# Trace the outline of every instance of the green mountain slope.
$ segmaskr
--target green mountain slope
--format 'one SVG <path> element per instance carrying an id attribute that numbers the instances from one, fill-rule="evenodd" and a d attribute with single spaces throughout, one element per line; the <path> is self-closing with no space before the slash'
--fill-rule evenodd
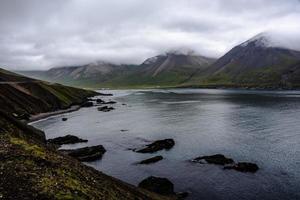
<path id="1" fill-rule="evenodd" d="M 222 86 L 245 87 L 266 87 L 277 88 L 281 87 L 286 88 L 290 88 L 299 87 L 300 83 L 298 78 L 299 72 L 300 52 L 295 50 L 288 49 L 280 47 L 272 46 L 272 42 L 266 35 L 259 35 L 238 46 L 235 47 L 217 61 L 206 70 L 194 75 L 185 85 L 212 86 Z"/>
<path id="2" fill-rule="evenodd" d="M 209 65 L 215 61 L 215 59 L 205 57 L 191 54 L 185 54 L 178 52 L 171 52 L 153 57 L 146 60 L 139 66 L 131 65 L 114 65 L 109 63 L 101 62 L 92 63 L 88 65 L 72 67 L 53 68 L 44 73 L 36 71 L 37 72 L 20 72 L 33 77 L 38 77 L 45 80 L 75 86 L 98 88 L 101 87 L 111 87 L 115 88 L 130 87 L 144 87 L 167 86 L 174 86 L 183 82 L 190 78 L 195 72 L 205 70 Z"/>

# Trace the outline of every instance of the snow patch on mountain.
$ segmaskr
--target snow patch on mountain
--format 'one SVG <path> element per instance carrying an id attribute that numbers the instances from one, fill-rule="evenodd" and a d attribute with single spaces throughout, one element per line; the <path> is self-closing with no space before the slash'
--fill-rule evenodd
<path id="1" fill-rule="evenodd" d="M 243 43 L 239 46 L 245 47 L 251 44 L 253 44 L 257 47 L 270 48 L 281 48 L 295 50 L 300 51 L 300 35 L 298 34 L 289 33 L 269 32 L 264 32 L 257 35 Z"/>

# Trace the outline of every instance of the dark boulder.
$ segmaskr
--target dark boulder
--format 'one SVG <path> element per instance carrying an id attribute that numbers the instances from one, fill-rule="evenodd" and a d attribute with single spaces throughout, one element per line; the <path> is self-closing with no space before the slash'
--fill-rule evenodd
<path id="1" fill-rule="evenodd" d="M 71 135 L 67 135 L 65 136 L 59 137 L 51 139 L 49 139 L 48 138 L 47 143 L 58 145 L 69 144 L 81 143 L 84 142 L 88 142 L 88 140 L 77 138 L 79 137 Z"/>
<path id="2" fill-rule="evenodd" d="M 198 157 L 192 160 L 192 162 L 197 162 L 201 163 L 203 160 L 210 164 L 223 165 L 230 164 L 234 163 L 233 159 L 225 157 L 224 155 L 220 154 L 215 154 L 217 155 L 205 156 Z"/>
<path id="3" fill-rule="evenodd" d="M 101 104 L 105 102 L 104 100 L 100 99 L 96 99 L 96 102 L 99 104 Z"/>
<path id="4" fill-rule="evenodd" d="M 113 96 L 113 94 L 105 93 L 98 93 L 99 96 Z"/>
<path id="5" fill-rule="evenodd" d="M 82 103 L 81 107 L 90 107 L 94 106 L 93 102 L 89 101 L 85 101 L 87 102 Z"/>
<path id="6" fill-rule="evenodd" d="M 62 121 L 67 121 L 69 119 L 67 118 L 62 118 Z"/>
<path id="7" fill-rule="evenodd" d="M 140 182 L 138 186 L 149 191 L 157 193 L 163 195 L 174 195 L 174 187 L 173 183 L 166 178 L 163 178 L 151 176 L 147 178 Z"/>
<path id="8" fill-rule="evenodd" d="M 223 167 L 225 168 L 223 169 L 232 169 L 242 172 L 250 172 L 254 173 L 260 168 L 256 165 L 258 164 L 246 162 L 239 162 L 239 163 L 232 165 Z"/>
<path id="9" fill-rule="evenodd" d="M 97 108 L 99 112 L 100 111 L 104 112 L 108 112 L 115 109 L 113 107 L 103 106 L 104 107 L 99 107 Z"/>
<path id="10" fill-rule="evenodd" d="M 88 147 L 80 148 L 72 150 L 60 150 L 60 152 L 61 152 L 77 159 L 80 161 L 86 162 L 93 161 L 97 160 L 102 158 L 103 154 L 106 152 L 105 148 L 101 145 L 96 145 L 98 146 L 94 146 Z"/>
<path id="11" fill-rule="evenodd" d="M 116 104 L 118 102 L 114 101 L 110 101 L 112 100 L 105 102 L 101 103 L 104 104 Z"/>
<path id="12" fill-rule="evenodd" d="M 155 163 L 163 159 L 163 157 L 161 156 L 156 156 L 151 158 L 149 158 L 141 161 L 137 164 L 148 164 Z"/>
<path id="13" fill-rule="evenodd" d="M 141 149 L 135 149 L 136 152 L 141 153 L 153 153 L 164 149 L 168 150 L 172 148 L 175 144 L 175 141 L 172 139 L 166 139 L 162 140 L 158 140 L 150 144 L 146 145 L 146 147 Z"/>

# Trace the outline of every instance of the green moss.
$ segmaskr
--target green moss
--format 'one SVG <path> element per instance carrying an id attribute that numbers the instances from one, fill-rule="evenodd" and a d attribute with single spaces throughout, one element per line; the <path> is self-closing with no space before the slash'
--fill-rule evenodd
<path id="1" fill-rule="evenodd" d="M 55 176 L 52 176 L 52 174 L 48 174 L 41 179 L 39 186 L 42 190 L 43 193 L 50 194 L 54 194 L 52 195 L 57 199 L 87 199 L 90 188 L 86 186 L 84 186 L 80 180 L 75 174 L 68 171 L 63 168 L 57 168 L 55 171 Z M 57 188 L 58 186 L 58 190 L 52 188 Z M 54 191 L 58 191 L 59 192 L 54 192 Z M 59 179 L 56 178 L 59 177 Z"/>
<path id="2" fill-rule="evenodd" d="M 37 145 L 33 144 L 30 144 L 24 140 L 19 138 L 13 137 L 12 138 L 11 136 L 10 141 L 12 144 L 20 146 L 23 150 L 29 153 L 34 156 L 42 158 L 45 158 L 46 156 L 45 152 L 42 148 Z"/>

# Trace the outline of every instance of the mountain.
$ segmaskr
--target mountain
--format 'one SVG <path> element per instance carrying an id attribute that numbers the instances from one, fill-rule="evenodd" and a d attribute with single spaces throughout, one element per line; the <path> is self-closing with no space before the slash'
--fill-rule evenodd
<path id="1" fill-rule="evenodd" d="M 118 65 L 102 61 L 98 61 L 86 65 L 78 66 L 73 66 L 52 68 L 47 71 L 19 71 L 19 73 L 32 77 L 37 78 L 48 81 L 55 82 L 72 86 L 85 87 L 101 87 L 103 83 L 110 82 L 112 79 L 127 75 L 137 67 L 134 65 Z"/>
<path id="2" fill-rule="evenodd" d="M 298 79 L 299 72 L 300 52 L 283 46 L 268 34 L 264 33 L 258 35 L 243 43 L 235 47 L 219 59 L 212 65 L 204 71 L 197 73 L 185 84 L 188 85 L 199 85 L 206 86 L 210 85 L 221 86 L 234 86 L 257 87 L 300 87 L 299 77 Z"/>
<path id="3" fill-rule="evenodd" d="M 36 78 L 40 78 L 44 80 L 75 86 L 88 87 L 136 87 L 151 86 L 149 87 L 158 86 L 173 86 L 181 83 L 190 78 L 195 72 L 205 70 L 209 65 L 215 61 L 215 59 L 209 58 L 202 56 L 195 55 L 191 53 L 182 53 L 177 51 L 173 51 L 147 59 L 141 64 L 137 66 L 135 65 L 117 65 L 101 61 L 82 66 L 53 68 L 45 72 L 38 71 L 20 72 L 21 73 Z"/>
<path id="4" fill-rule="evenodd" d="M 13 73 L 3 69 L 0 69 L 0 109 L 4 111 L 15 115 L 16 116 L 27 116 L 36 114 L 44 112 L 55 111 L 60 109 L 64 109 L 76 104 L 80 104 L 86 101 L 87 97 L 93 96 L 97 94 L 96 92 L 70 87 L 64 86 L 59 84 L 55 84 L 34 79 L 25 77 L 21 75 Z"/>

